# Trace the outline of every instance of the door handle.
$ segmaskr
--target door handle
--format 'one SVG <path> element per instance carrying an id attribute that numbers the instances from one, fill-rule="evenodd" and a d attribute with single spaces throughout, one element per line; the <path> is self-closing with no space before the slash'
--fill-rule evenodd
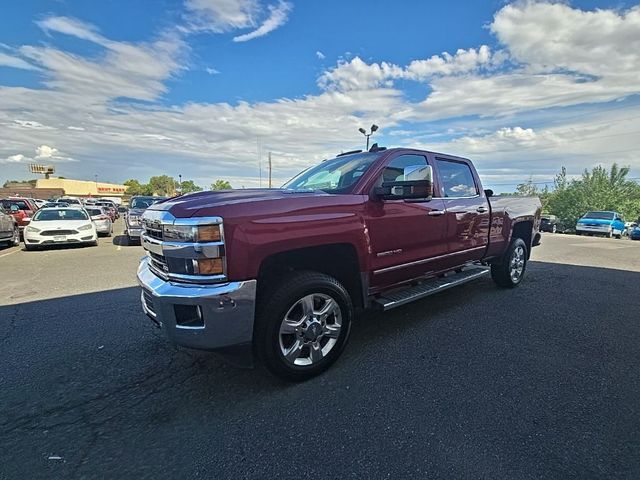
<path id="1" fill-rule="evenodd" d="M 482 206 L 481 206 L 476 209 L 476 211 L 479 213 L 485 213 L 489 210 L 486 207 Z"/>
<path id="2" fill-rule="evenodd" d="M 442 210 L 431 210 L 433 211 L 429 211 L 428 214 L 430 216 L 437 216 L 444 215 L 446 212 Z"/>

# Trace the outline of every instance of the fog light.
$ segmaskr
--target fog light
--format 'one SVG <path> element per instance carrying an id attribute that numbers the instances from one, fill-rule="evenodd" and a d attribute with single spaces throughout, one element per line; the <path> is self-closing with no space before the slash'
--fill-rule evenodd
<path id="1" fill-rule="evenodd" d="M 199 306 L 185 305 L 174 305 L 174 311 L 176 319 L 176 328 L 204 328 L 204 322 L 201 310 Z"/>
<path id="2" fill-rule="evenodd" d="M 201 259 L 194 260 L 194 268 L 196 274 L 205 275 L 219 275 L 223 274 L 223 267 L 222 258 L 207 258 Z"/>

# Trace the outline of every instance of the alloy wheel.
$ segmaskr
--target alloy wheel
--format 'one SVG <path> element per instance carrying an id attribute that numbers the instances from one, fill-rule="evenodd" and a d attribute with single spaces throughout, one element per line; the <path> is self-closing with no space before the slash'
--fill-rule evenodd
<path id="1" fill-rule="evenodd" d="M 298 366 L 314 365 L 323 359 L 336 346 L 342 327 L 342 312 L 338 303 L 331 296 L 321 293 L 314 293 L 305 296 L 297 301 L 293 305 L 287 312 L 281 322 L 279 333 L 279 342 L 280 350 L 286 362 Z"/>
<path id="2" fill-rule="evenodd" d="M 521 278 L 524 271 L 525 259 L 525 253 L 524 248 L 519 244 L 513 251 L 511 256 L 510 263 L 510 275 L 512 282 L 517 283 Z"/>

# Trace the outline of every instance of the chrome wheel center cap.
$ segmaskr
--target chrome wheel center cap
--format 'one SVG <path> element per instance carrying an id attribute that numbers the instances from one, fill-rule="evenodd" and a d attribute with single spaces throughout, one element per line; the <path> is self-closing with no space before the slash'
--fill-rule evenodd
<path id="1" fill-rule="evenodd" d="M 309 323 L 304 331 L 304 336 L 305 340 L 312 341 L 312 342 L 317 340 L 318 336 L 320 336 L 322 332 L 321 324 L 317 321 L 312 321 L 314 322 Z"/>

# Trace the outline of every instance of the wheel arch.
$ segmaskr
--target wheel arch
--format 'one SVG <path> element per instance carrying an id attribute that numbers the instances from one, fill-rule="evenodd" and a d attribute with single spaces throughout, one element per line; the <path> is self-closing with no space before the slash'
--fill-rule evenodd
<path id="1" fill-rule="evenodd" d="M 289 272 L 300 270 L 316 271 L 332 276 L 342 284 L 349 294 L 355 307 L 359 308 L 363 307 L 365 301 L 364 282 L 362 278 L 357 251 L 353 244 L 345 243 L 336 243 L 302 248 L 276 253 L 266 257 L 261 262 L 258 273 L 258 297 L 268 291 L 270 286 L 274 285 L 278 278 Z"/>

